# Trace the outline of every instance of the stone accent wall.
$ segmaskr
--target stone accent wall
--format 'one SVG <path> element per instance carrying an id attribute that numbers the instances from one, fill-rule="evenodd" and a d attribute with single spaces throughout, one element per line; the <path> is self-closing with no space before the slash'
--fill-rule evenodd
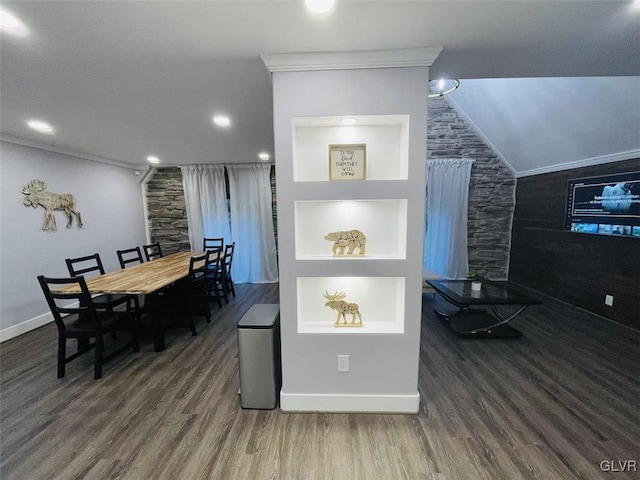
<path id="1" fill-rule="evenodd" d="M 484 270 L 489 279 L 507 279 L 508 273 L 512 223 L 515 204 L 516 178 L 512 172 L 483 141 L 449 103 L 445 98 L 429 99 L 427 159 L 446 158 L 470 158 L 476 160 L 472 167 L 469 192 L 468 232 L 469 269 Z"/>
<path id="2" fill-rule="evenodd" d="M 181 171 L 178 167 L 158 168 L 146 186 L 147 212 L 150 232 L 151 242 L 160 242 L 164 254 L 168 254 L 190 249 L 187 218 Z"/>
<path id="3" fill-rule="evenodd" d="M 164 253 L 171 253 L 190 249 L 184 194 L 181 171 L 178 167 L 168 167 L 166 168 L 158 168 L 151 179 L 147 184 L 146 192 L 148 219 L 151 237 L 151 242 L 160 242 Z M 275 169 L 271 168 L 272 212 L 275 238 L 277 247 L 277 208 L 275 178 Z"/>

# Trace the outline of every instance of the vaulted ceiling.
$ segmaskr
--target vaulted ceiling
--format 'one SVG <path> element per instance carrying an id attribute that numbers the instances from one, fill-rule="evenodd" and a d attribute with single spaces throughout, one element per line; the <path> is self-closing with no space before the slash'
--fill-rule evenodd
<path id="1" fill-rule="evenodd" d="M 529 175 L 567 168 L 640 157 L 640 76 L 630 77 L 599 77 L 484 79 L 464 80 L 458 89 L 448 97 L 451 102 L 501 158 L 519 175 Z"/>
<path id="2" fill-rule="evenodd" d="M 3 139 L 138 168 L 146 166 L 146 155 L 158 155 L 163 165 L 226 162 L 254 162 L 260 150 L 273 154 L 272 99 L 269 75 L 259 57 L 265 53 L 372 50 L 438 46 L 445 48 L 431 69 L 432 77 L 463 78 L 462 87 L 450 97 L 516 171 L 525 171 L 639 148 L 632 129 L 640 125 L 637 80 L 640 73 L 640 8 L 631 1 L 484 1 L 374 1 L 340 0 L 330 17 L 314 17 L 306 12 L 302 0 L 269 1 L 139 2 L 49 1 L 1 3 L 25 23 L 30 33 L 20 38 L 1 33 L 0 78 L 1 103 L 0 124 Z M 47 120 L 55 129 L 54 135 L 44 135 L 27 128 L 27 119 Z M 210 118 L 219 111 L 231 116 L 232 126 L 225 130 L 214 127 Z M 569 82 L 543 77 L 608 77 Z M 571 115 L 572 101 L 585 107 Z M 606 141 L 596 140 L 599 133 Z"/>

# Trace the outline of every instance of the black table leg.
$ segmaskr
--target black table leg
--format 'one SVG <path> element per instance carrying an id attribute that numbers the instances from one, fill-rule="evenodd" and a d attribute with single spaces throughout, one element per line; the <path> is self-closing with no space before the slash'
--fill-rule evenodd
<path id="1" fill-rule="evenodd" d="M 435 303 L 434 310 L 437 314 L 446 318 L 454 316 L 460 313 L 463 309 L 463 307 L 458 306 L 452 303 L 447 300 L 442 296 L 436 293 L 435 298 Z"/>
<path id="2" fill-rule="evenodd" d="M 154 349 L 156 352 L 160 352 L 164 350 L 166 346 L 165 343 L 163 327 L 160 317 L 156 316 L 154 323 Z"/>
<path id="3" fill-rule="evenodd" d="M 455 316 L 448 318 L 449 327 L 460 336 L 464 338 L 491 339 L 491 338 L 502 339 L 512 339 L 522 337 L 522 332 L 504 323 L 496 322 L 495 318 L 486 312 L 482 311 L 466 310 Z"/>
<path id="4" fill-rule="evenodd" d="M 483 309 L 472 309 L 467 306 L 456 305 L 444 297 L 437 295 L 435 312 L 446 319 L 450 328 L 460 336 L 464 338 L 491 339 L 489 338 L 506 339 L 521 338 L 523 333 L 507 324 L 520 314 L 527 306 L 520 306 L 517 311 L 505 317 L 504 318 L 494 305 L 488 305 L 494 315 L 492 315 Z M 438 299 L 442 300 L 440 303 Z"/>
<path id="5" fill-rule="evenodd" d="M 151 294 L 146 296 L 146 304 L 148 308 L 148 314 L 152 323 L 154 346 L 154 350 L 159 353 L 165 349 L 164 327 L 162 322 L 164 306 L 160 295 L 157 293 Z"/>

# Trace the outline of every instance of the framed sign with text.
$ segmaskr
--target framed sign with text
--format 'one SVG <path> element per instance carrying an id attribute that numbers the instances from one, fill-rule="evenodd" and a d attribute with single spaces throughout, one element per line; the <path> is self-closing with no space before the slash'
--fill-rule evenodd
<path id="1" fill-rule="evenodd" d="M 331 181 L 350 180 L 366 180 L 366 144 L 336 144 L 334 145 L 329 145 L 329 176 Z"/>

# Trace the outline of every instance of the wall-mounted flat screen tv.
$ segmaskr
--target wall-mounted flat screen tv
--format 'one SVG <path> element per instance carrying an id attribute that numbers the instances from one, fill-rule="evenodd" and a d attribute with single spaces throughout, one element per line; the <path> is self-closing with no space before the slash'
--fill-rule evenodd
<path id="1" fill-rule="evenodd" d="M 565 229 L 575 232 L 583 233 L 640 238 L 640 171 L 603 176 L 574 179 L 568 181 L 568 186 L 566 206 Z"/>

